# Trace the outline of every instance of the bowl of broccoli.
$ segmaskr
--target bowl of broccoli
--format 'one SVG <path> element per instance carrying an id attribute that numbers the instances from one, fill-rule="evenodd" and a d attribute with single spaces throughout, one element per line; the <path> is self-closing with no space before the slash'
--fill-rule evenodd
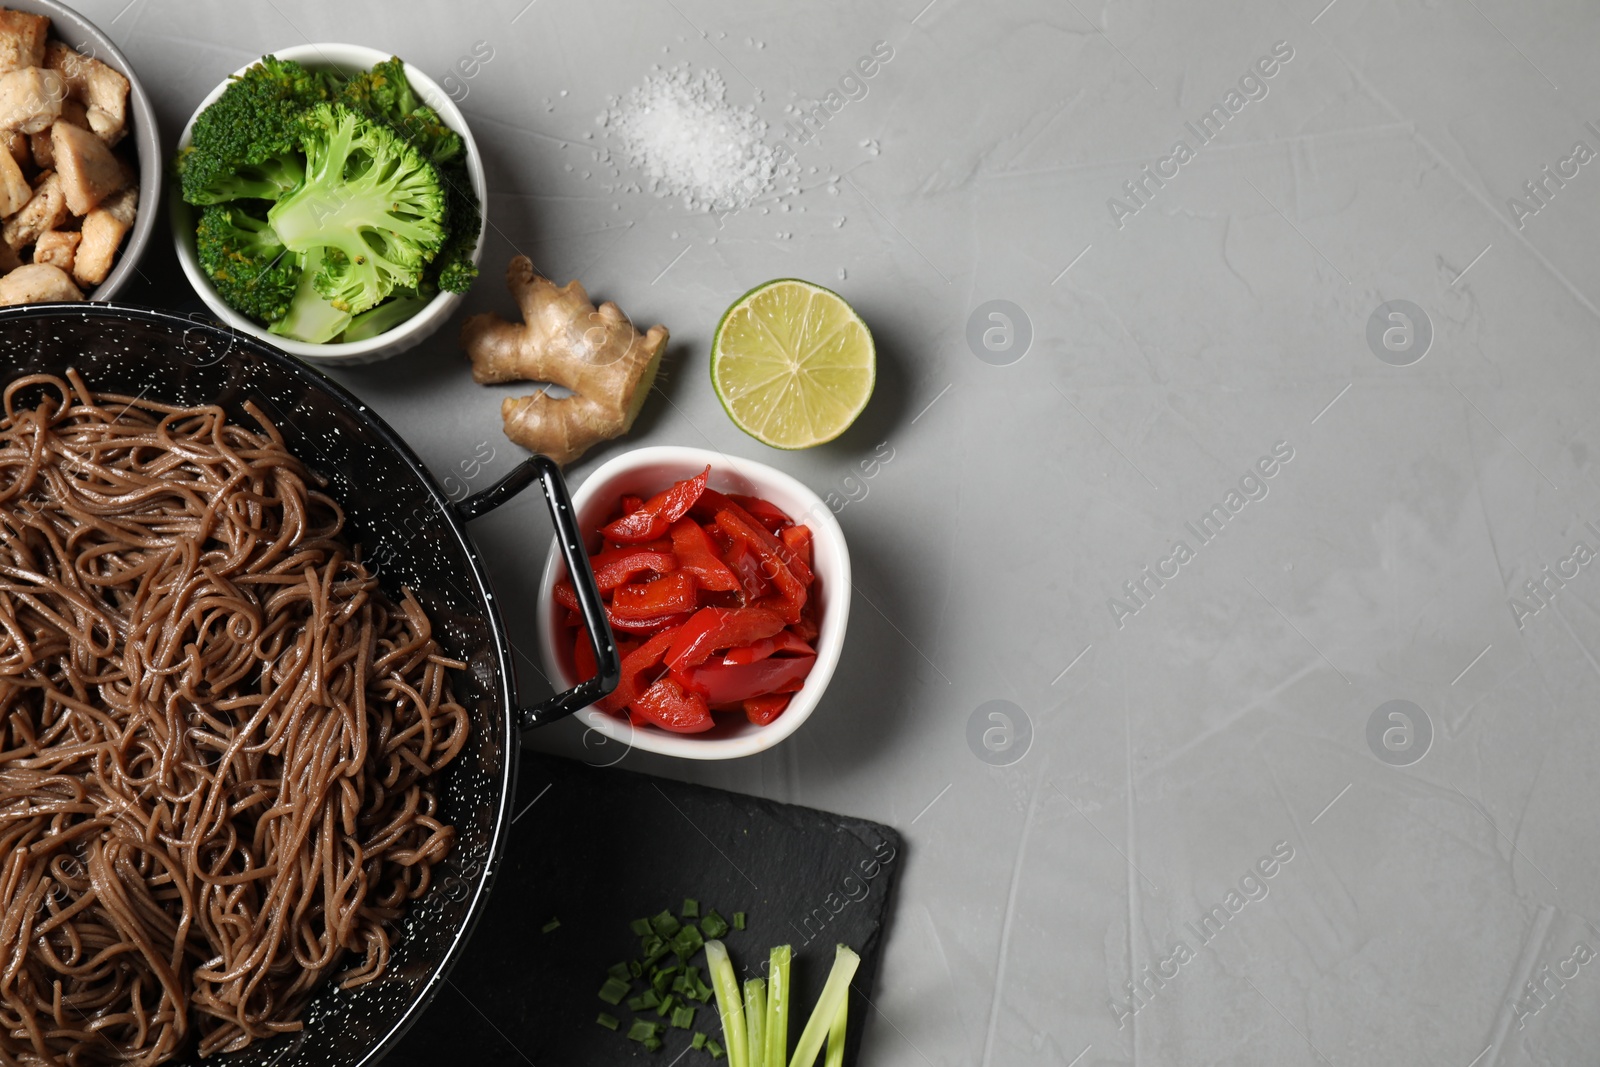
<path id="1" fill-rule="evenodd" d="M 180 136 L 171 197 L 174 234 L 182 269 L 208 308 L 227 325 L 311 362 L 351 365 L 383 359 L 415 346 L 446 320 L 476 277 L 483 243 L 485 182 L 481 160 L 462 115 L 438 85 L 415 68 L 376 49 L 344 44 L 308 44 L 278 51 L 234 73 L 202 102 Z"/>

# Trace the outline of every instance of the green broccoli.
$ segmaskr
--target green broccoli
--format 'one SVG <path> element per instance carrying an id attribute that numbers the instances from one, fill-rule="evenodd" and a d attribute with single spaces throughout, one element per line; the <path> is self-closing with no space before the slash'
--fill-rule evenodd
<path id="1" fill-rule="evenodd" d="M 299 284 L 284 315 L 269 327 L 272 333 L 298 340 L 314 343 L 326 343 L 338 338 L 351 323 L 352 317 L 349 312 L 335 307 L 319 293 L 314 279 L 323 267 L 326 249 L 314 247 L 293 255 L 299 272 Z"/>
<path id="2" fill-rule="evenodd" d="M 446 237 L 447 198 L 437 170 L 411 144 L 386 127 L 366 120 L 360 113 L 340 104 L 318 104 L 301 121 L 301 145 L 306 157 L 305 182 L 272 205 L 267 218 L 286 247 L 297 253 L 325 247 L 329 250 L 314 278 L 316 290 L 336 308 L 354 315 L 374 306 L 398 288 L 419 288 L 426 265 L 437 255 Z"/>
<path id="3" fill-rule="evenodd" d="M 300 154 L 301 120 L 308 108 L 333 96 L 341 82 L 333 75 L 267 56 L 240 76 L 195 120 L 190 144 L 176 160 L 184 200 L 194 205 L 208 205 L 244 198 L 277 200 L 303 181 L 304 165 Z"/>
<path id="4" fill-rule="evenodd" d="M 441 290 L 465 292 L 479 273 L 472 259 L 482 225 L 481 211 L 465 163 L 465 147 L 461 136 L 446 125 L 434 109 L 423 104 L 405 74 L 403 61 L 394 57 L 350 78 L 341 90 L 337 101 L 387 125 L 413 144 L 438 169 L 448 195 L 447 235 L 442 249 L 429 267 L 428 276 Z"/>
<path id="5" fill-rule="evenodd" d="M 426 307 L 436 292 L 419 293 L 408 290 L 396 290 L 389 299 L 381 304 L 354 317 L 339 339 L 346 343 L 369 339 L 380 335 L 409 319 Z"/>
<path id="6" fill-rule="evenodd" d="M 268 324 L 284 316 L 299 282 L 299 268 L 264 218 L 259 218 L 237 205 L 210 205 L 201 212 L 196 234 L 196 250 L 200 265 L 225 303 L 239 312 Z"/>
<path id="7" fill-rule="evenodd" d="M 429 275 L 439 289 L 454 292 L 466 292 L 479 273 L 473 257 L 482 227 L 481 209 L 463 160 L 455 160 L 440 167 L 441 178 L 447 190 L 449 208 L 446 238 L 439 253 L 429 266 Z"/>
<path id="8" fill-rule="evenodd" d="M 418 148 L 429 161 L 438 167 L 465 154 L 461 136 L 446 125 L 434 109 L 422 103 L 404 72 L 404 63 L 396 56 L 354 76 L 342 88 L 336 100 L 373 119 L 387 124 Z"/>

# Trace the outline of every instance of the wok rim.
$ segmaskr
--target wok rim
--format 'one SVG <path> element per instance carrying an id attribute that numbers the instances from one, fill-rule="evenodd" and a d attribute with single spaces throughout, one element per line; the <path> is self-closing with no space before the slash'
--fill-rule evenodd
<path id="1" fill-rule="evenodd" d="M 465 554 L 480 609 L 488 621 L 500 674 L 500 718 L 506 755 L 489 849 L 464 917 L 451 936 L 449 946 L 402 1014 L 356 1062 L 356 1067 L 370 1067 L 392 1051 L 435 999 L 482 918 L 510 831 L 510 811 L 514 800 L 522 736 L 514 720 L 519 703 L 509 640 L 481 556 L 460 512 L 404 438 L 360 398 L 324 372 L 258 339 L 223 325 L 201 313 L 183 314 L 109 300 L 90 303 L 48 303 L 0 307 L 0 326 L 12 321 L 65 319 L 140 320 L 184 331 L 197 330 L 243 345 L 250 353 L 302 377 L 373 430 L 384 444 L 397 453 L 426 490 Z M 0 372 L 0 388 L 20 374 Z"/>

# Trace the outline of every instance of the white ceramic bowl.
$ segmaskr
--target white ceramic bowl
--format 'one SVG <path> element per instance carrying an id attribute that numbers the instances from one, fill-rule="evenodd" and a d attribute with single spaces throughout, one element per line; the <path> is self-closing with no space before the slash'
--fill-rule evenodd
<path id="1" fill-rule="evenodd" d="M 441 292 L 416 315 L 385 333 L 358 342 L 314 344 L 282 337 L 229 307 L 220 299 L 199 264 L 195 249 L 195 213 L 182 199 L 180 183 L 174 180 L 170 200 L 175 243 L 182 269 L 206 306 L 222 323 L 314 364 L 345 365 L 375 362 L 413 348 L 438 328 L 453 312 L 465 294 Z M 465 144 L 467 169 L 484 218 L 472 258 L 476 265 L 481 259 L 487 227 L 487 197 L 485 176 L 479 152 L 462 114 L 445 92 L 428 76 L 408 63 L 404 67 L 408 79 L 423 102 L 434 109 L 451 129 L 460 134 Z M 311 43 L 278 50 L 271 54 L 282 60 L 292 60 L 311 68 L 331 68 L 348 71 L 366 70 L 391 58 L 392 54 L 364 46 L 334 43 Z M 177 143 L 180 151 L 190 144 L 195 119 L 226 90 L 229 81 L 222 82 L 204 98 L 184 128 Z M 253 63 L 233 73 L 242 75 Z"/>
<path id="2" fill-rule="evenodd" d="M 577 713 L 578 718 L 604 736 L 640 750 L 691 759 L 729 759 L 768 750 L 795 732 L 814 711 L 835 670 L 844 643 L 852 589 L 851 566 L 843 534 L 832 512 L 814 492 L 794 478 L 764 464 L 690 447 L 656 446 L 636 449 L 600 465 L 572 495 L 580 530 L 593 530 L 616 510 L 624 493 L 649 497 L 711 466 L 709 486 L 722 492 L 758 496 L 767 499 L 813 531 L 813 569 L 818 582 L 811 590 L 820 607 L 816 662 L 804 684 L 781 715 L 769 725 L 757 726 L 736 716 L 719 714 L 717 728 L 702 734 L 677 734 L 647 725 L 636 726 L 591 706 Z M 537 619 L 541 657 L 550 683 L 563 691 L 576 683 L 567 628 L 553 596 L 554 585 L 566 572 L 556 541 L 552 540 L 539 591 Z"/>

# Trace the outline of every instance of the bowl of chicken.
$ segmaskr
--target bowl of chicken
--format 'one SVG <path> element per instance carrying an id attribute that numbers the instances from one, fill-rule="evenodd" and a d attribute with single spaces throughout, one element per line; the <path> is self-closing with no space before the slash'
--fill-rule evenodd
<path id="1" fill-rule="evenodd" d="M 155 212 L 142 207 L 156 204 L 161 178 L 159 137 L 152 107 L 126 58 L 103 32 L 70 8 L 47 0 L 13 0 L 0 9 L 0 305 L 109 300 L 137 272 L 136 262 L 148 242 Z"/>

